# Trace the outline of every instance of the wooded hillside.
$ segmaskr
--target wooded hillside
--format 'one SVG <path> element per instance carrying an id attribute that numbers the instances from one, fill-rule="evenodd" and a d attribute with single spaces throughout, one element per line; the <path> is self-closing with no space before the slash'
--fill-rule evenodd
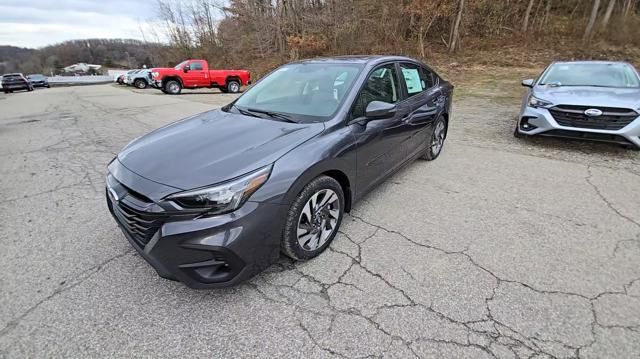
<path id="1" fill-rule="evenodd" d="M 163 65 L 172 60 L 167 57 L 170 52 L 166 50 L 167 45 L 148 43 L 137 40 L 119 39 L 86 39 L 68 41 L 38 49 L 27 49 L 9 46 L 0 46 L 0 73 L 16 72 L 31 73 L 43 73 L 48 74 L 60 72 L 63 67 L 80 62 L 102 65 L 108 67 L 139 68 L 143 63 L 148 66 Z"/>
<path id="2" fill-rule="evenodd" d="M 174 49 L 184 57 L 204 57 L 220 66 L 245 66 L 265 69 L 289 60 L 322 55 L 375 53 L 408 55 L 445 61 L 475 61 L 511 65 L 539 60 L 548 61 L 555 57 L 578 58 L 640 58 L 640 18 L 638 12 L 638 0 L 229 0 L 191 0 L 185 1 L 159 0 L 161 18 L 166 25 L 164 29 Z"/>

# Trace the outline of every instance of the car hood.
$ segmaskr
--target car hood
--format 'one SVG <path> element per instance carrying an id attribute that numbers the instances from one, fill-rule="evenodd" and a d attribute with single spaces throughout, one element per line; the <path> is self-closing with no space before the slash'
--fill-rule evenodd
<path id="1" fill-rule="evenodd" d="M 119 161 L 128 169 L 145 178 L 166 185 L 185 190 L 206 186 L 229 180 L 270 164 L 291 150 L 323 131 L 325 126 L 321 123 L 297 124 L 228 113 L 218 109 L 197 115 L 161 128 L 133 141 L 124 148 L 118 156 Z"/>
<path id="2" fill-rule="evenodd" d="M 565 104 L 566 105 L 574 105 L 600 107 L 614 107 L 632 109 L 637 111 L 640 106 L 640 89 L 636 88 L 606 88 L 602 87 L 574 86 L 557 87 L 543 86 L 536 86 L 533 92 L 534 96 L 551 102 L 557 105 Z"/>

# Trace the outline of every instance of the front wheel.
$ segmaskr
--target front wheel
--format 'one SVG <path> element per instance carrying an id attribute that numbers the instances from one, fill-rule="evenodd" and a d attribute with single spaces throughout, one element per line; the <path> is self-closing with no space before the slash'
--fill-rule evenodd
<path id="1" fill-rule="evenodd" d="M 286 255 L 295 260 L 307 260 L 317 256 L 327 248 L 337 233 L 342 220 L 345 202 L 342 188 L 336 180 L 327 176 L 321 176 L 308 183 L 292 204 L 288 212 L 281 245 L 281 249 Z"/>
<path id="2" fill-rule="evenodd" d="M 166 93 L 173 95 L 176 95 L 181 93 L 182 87 L 179 81 L 175 80 L 169 80 L 165 85 L 165 89 Z"/>
<path id="3" fill-rule="evenodd" d="M 428 143 L 428 147 L 425 153 L 422 158 L 429 161 L 435 160 L 439 156 L 442 151 L 446 137 L 447 131 L 446 121 L 441 115 L 436 121 L 434 125 L 433 130 L 429 138 Z"/>
<path id="4" fill-rule="evenodd" d="M 27 88 L 27 91 L 30 92 L 34 90 L 35 89 L 31 86 Z"/>

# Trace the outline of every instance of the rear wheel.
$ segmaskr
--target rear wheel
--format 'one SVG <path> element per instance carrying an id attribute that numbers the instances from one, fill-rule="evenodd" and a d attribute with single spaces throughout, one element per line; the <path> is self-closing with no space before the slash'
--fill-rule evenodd
<path id="1" fill-rule="evenodd" d="M 182 90 L 182 86 L 179 81 L 175 80 L 171 80 L 167 81 L 164 88 L 165 88 L 166 93 L 174 95 L 180 94 L 181 90 Z"/>
<path id="2" fill-rule="evenodd" d="M 139 89 L 145 89 L 147 86 L 147 82 L 145 80 L 141 79 L 136 79 L 134 83 L 134 86 Z"/>
<path id="3" fill-rule="evenodd" d="M 308 183 L 292 204 L 288 213 L 281 244 L 282 251 L 291 258 L 297 260 L 307 260 L 317 256 L 327 248 L 337 233 L 342 220 L 344 209 L 344 194 L 340 185 L 335 179 L 327 176 L 321 176 Z"/>
<path id="4" fill-rule="evenodd" d="M 28 89 L 26 90 L 30 92 L 34 90 L 33 86 L 30 86 L 27 88 Z"/>
<path id="5" fill-rule="evenodd" d="M 433 130 L 429 139 L 428 147 L 425 153 L 422 158 L 426 160 L 430 161 L 434 160 L 439 157 L 445 142 L 447 129 L 446 124 L 444 117 L 440 116 L 436 121 L 434 125 Z"/>
<path id="6" fill-rule="evenodd" d="M 230 80 L 232 81 L 228 81 L 227 84 L 226 89 L 227 89 L 229 93 L 237 93 L 241 90 L 240 89 L 241 86 L 239 82 L 235 80 Z"/>

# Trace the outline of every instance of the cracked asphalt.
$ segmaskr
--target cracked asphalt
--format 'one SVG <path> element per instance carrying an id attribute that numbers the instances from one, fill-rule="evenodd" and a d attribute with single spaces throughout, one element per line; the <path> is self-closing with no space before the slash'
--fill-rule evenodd
<path id="1" fill-rule="evenodd" d="M 283 257 L 268 270 L 242 285 L 224 290 L 196 291 L 163 279 L 133 251 L 108 213 L 104 198 L 105 166 L 128 141 L 166 123 L 228 103 L 234 96 L 205 91 L 170 97 L 153 90 L 131 90 L 110 85 L 59 88 L 0 96 L 0 249 L 0 357 L 234 357 L 535 358 L 640 358 L 640 153 L 607 145 L 547 139 L 517 140 L 511 134 L 521 92 L 516 84 L 497 84 L 499 94 L 468 91 L 456 98 L 450 134 L 442 156 L 435 162 L 415 162 L 397 174 L 355 206 L 329 250 L 312 261 L 297 264 Z"/>

